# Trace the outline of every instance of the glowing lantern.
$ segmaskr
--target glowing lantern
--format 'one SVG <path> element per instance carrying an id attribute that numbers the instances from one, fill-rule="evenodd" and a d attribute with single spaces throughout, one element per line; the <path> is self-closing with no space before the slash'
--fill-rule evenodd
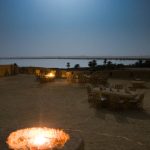
<path id="1" fill-rule="evenodd" d="M 62 148 L 64 145 L 69 139 L 70 138 L 68 134 L 67 135 L 64 131 L 57 129 L 50 129 L 45 127 L 43 128 L 30 128 L 18 130 L 16 132 L 12 132 L 9 136 L 7 140 L 7 144 L 8 144 L 10 149 L 17 150 L 47 150 L 51 149 L 51 150 L 55 148 Z"/>

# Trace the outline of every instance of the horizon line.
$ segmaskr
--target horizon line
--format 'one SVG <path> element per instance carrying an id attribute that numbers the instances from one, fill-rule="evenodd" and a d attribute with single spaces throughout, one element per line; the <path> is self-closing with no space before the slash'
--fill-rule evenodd
<path id="1" fill-rule="evenodd" d="M 81 56 L 16 56 L 4 57 L 0 57 L 1 61 L 3 59 L 7 60 L 5 59 L 89 59 L 104 60 L 104 59 L 111 60 L 150 60 L 150 55 L 146 56 L 126 56 L 128 55 L 124 56 L 83 56 L 79 55 Z"/>

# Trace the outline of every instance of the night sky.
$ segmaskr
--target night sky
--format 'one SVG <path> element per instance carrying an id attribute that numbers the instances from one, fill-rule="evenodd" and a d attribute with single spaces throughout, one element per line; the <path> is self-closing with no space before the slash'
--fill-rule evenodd
<path id="1" fill-rule="evenodd" d="M 0 0 L 0 57 L 9 56 L 47 56 L 80 55 L 88 56 L 105 55 L 150 55 L 150 0 Z"/>

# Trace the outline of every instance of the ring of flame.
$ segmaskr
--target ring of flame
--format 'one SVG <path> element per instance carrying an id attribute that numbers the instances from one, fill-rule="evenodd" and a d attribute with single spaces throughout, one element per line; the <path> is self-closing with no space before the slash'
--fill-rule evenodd
<path id="1" fill-rule="evenodd" d="M 45 128 L 29 128 L 18 130 L 14 132 L 13 132 L 8 136 L 7 140 L 7 144 L 8 144 L 10 149 L 16 150 L 20 150 L 35 149 L 33 148 L 40 150 L 46 150 L 56 148 L 62 148 L 64 145 L 69 139 L 70 138 L 69 135 L 62 130 L 56 129 L 52 129 L 44 127 Z"/>

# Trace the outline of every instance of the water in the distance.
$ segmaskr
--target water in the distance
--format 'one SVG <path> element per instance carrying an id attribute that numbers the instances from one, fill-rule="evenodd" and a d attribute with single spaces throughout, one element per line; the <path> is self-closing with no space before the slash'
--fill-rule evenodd
<path id="1" fill-rule="evenodd" d="M 39 67 L 56 68 L 66 68 L 66 63 L 68 62 L 70 63 L 70 67 L 74 67 L 76 65 L 74 64 L 79 64 L 81 68 L 82 67 L 88 67 L 88 62 L 92 60 L 80 60 L 64 59 L 10 59 L 4 60 L 0 59 L 0 65 L 7 64 L 12 64 L 16 63 L 17 65 L 21 67 L 26 66 Z M 136 62 L 134 61 L 120 61 L 116 60 L 118 61 L 112 61 L 112 62 L 117 64 L 119 63 L 128 64 L 132 64 Z M 103 60 L 97 60 L 97 64 L 100 65 L 104 64 L 103 63 Z"/>

